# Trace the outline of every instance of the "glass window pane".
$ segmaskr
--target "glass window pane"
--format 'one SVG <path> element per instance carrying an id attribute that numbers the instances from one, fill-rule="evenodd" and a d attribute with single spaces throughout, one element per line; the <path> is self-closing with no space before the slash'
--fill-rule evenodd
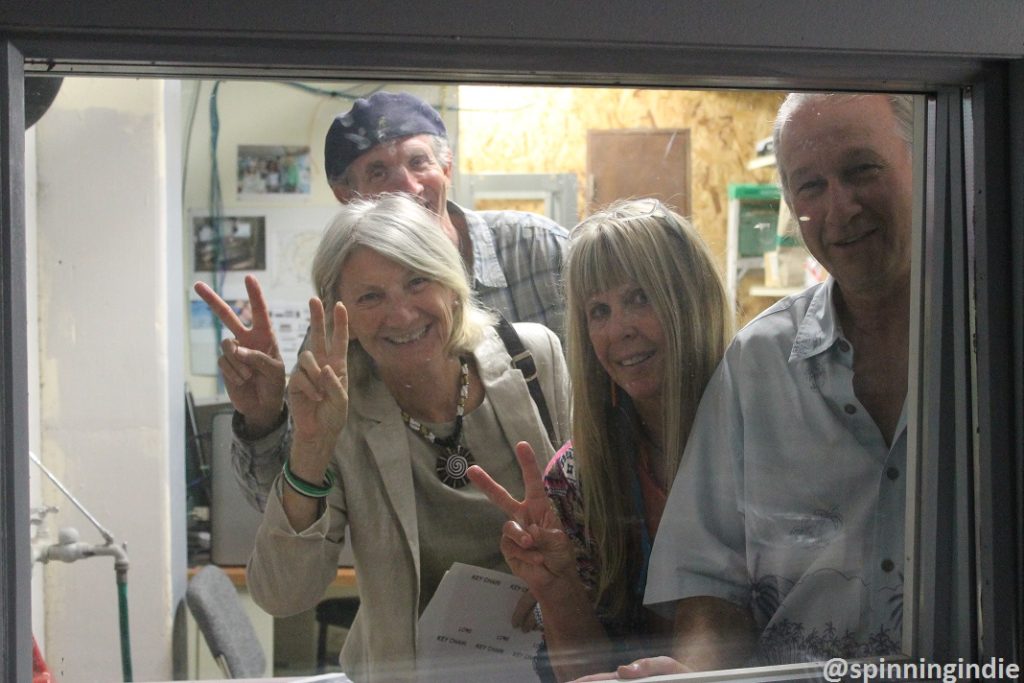
<path id="1" fill-rule="evenodd" d="M 441 114 L 454 158 L 429 175 L 407 149 L 388 144 L 383 173 L 447 217 L 481 298 L 518 320 L 548 322 L 564 345 L 578 405 L 572 422 L 550 368 L 540 368 L 551 414 L 566 416 L 558 444 L 572 433 L 576 460 L 556 459 L 547 482 L 569 540 L 572 585 L 583 589 L 586 624 L 598 627 L 576 663 L 555 635 L 548 648 L 558 672 L 595 672 L 640 656 L 663 654 L 714 667 L 782 664 L 902 652 L 905 500 L 913 497 L 906 453 L 912 245 L 919 238 L 923 180 L 913 148 L 912 97 L 838 96 L 798 104 L 776 148 L 772 126 L 786 93 L 769 91 L 340 82 L 184 81 L 67 78 L 51 108 L 30 132 L 29 190 L 37 298 L 29 302 L 38 348 L 31 448 L 129 552 L 132 647 L 139 679 L 167 678 L 171 622 L 145 618 L 151 609 L 169 614 L 194 565 L 244 565 L 261 517 L 248 500 L 264 498 L 285 451 L 267 447 L 268 463 L 245 496 L 232 468 L 230 407 L 218 350 L 233 336 L 190 288 L 196 280 L 211 286 L 246 325 L 262 312 L 243 278 L 257 275 L 285 370 L 294 367 L 310 321 L 311 268 L 322 232 L 339 211 L 338 189 L 327 182 L 323 139 L 336 115 L 380 90 L 413 92 Z M 408 670 L 413 644 L 407 637 L 451 560 L 479 562 L 498 572 L 517 568 L 501 554 L 503 511 L 491 509 L 477 528 L 459 518 L 460 509 L 487 510 L 479 490 L 428 488 L 412 458 L 433 452 L 399 421 L 387 438 L 400 440 L 404 460 L 375 461 L 371 436 L 352 447 L 379 473 L 333 493 L 330 515 L 347 514 L 349 541 L 340 559 L 333 557 L 342 525 L 331 529 L 314 585 L 341 613 L 351 597 L 386 606 L 391 618 L 367 611 L 360 628 L 394 638 L 393 655 L 374 654 L 379 665 Z M 52 661 L 85 681 L 119 677 L 116 594 L 107 558 L 35 568 L 33 586 L 42 607 L 33 628 Z M 562 250 L 585 236 L 570 229 L 618 199 L 656 197 L 634 222 L 637 203 L 591 221 L 621 225 L 635 260 L 610 256 L 596 272 L 539 296 L 558 309 L 521 310 L 514 294 L 506 301 L 485 267 L 500 268 L 509 289 L 532 274 L 514 270 L 505 254 L 526 231 L 551 230 Z M 301 615 L 274 619 L 258 608 L 239 568 L 232 574 L 267 661 L 267 675 L 305 675 L 318 669 L 316 604 L 289 595 L 276 599 Z M 503 406 L 480 357 L 473 354 L 465 433 L 474 452 L 519 499 L 523 492 L 508 415 L 523 411 Z M 735 651 L 687 650 L 672 626 L 680 601 L 704 598 L 747 636 Z M 52 553 L 64 527 L 77 529 L 83 543 L 103 545 L 99 532 L 47 481 L 40 479 L 33 504 L 59 506 L 39 523 L 35 545 Z M 392 366 L 367 333 L 360 343 L 373 361 L 352 402 L 378 390 L 390 420 L 415 402 L 385 381 Z M 475 656 L 439 660 L 445 676 L 464 666 L 512 672 L 493 647 L 456 632 L 439 634 Z M 436 319 L 417 307 L 407 323 L 384 320 L 381 345 L 415 344 Z M 216 673 L 215 663 L 188 656 L 190 678 Z M 344 631 L 330 628 L 324 650 L 333 667 Z M 671 232 L 669 241 L 646 243 L 638 225 Z M 455 416 L 422 413 L 413 416 L 439 430 Z M 556 455 L 538 422 L 539 463 Z M 509 659 L 533 669 L 532 651 L 515 650 Z M 556 600 L 545 619 L 549 634 L 559 630 Z M 411 484 L 401 497 L 389 488 L 397 477 Z M 714 390 L 697 409 L 705 384 Z"/>

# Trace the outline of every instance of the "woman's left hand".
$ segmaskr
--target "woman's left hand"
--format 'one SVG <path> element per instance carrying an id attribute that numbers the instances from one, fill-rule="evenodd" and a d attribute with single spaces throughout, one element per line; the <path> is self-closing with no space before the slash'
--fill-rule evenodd
<path id="1" fill-rule="evenodd" d="M 472 466 L 467 473 L 470 480 L 487 495 L 491 502 L 504 511 L 509 518 L 503 527 L 500 548 L 512 572 L 526 582 L 534 596 L 541 600 L 546 593 L 556 588 L 564 581 L 578 582 L 574 549 L 545 493 L 542 477 L 532 448 L 527 442 L 518 442 L 515 450 L 524 481 L 524 499 L 519 501 L 512 497 L 507 490 L 495 481 L 479 466 Z"/>

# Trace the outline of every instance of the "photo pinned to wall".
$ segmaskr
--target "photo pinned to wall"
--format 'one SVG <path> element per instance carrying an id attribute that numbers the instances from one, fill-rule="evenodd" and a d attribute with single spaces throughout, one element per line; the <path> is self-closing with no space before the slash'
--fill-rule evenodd
<path id="1" fill-rule="evenodd" d="M 208 305 L 204 301 L 196 299 L 190 301 L 189 319 L 190 323 L 189 336 L 191 350 L 190 354 L 192 375 L 214 376 L 217 372 L 217 366 L 218 348 L 214 316 Z"/>
<path id="2" fill-rule="evenodd" d="M 239 198 L 290 195 L 309 195 L 311 186 L 310 153 L 308 146 L 262 145 L 239 145 L 237 161 L 237 191 Z"/>
<path id="3" fill-rule="evenodd" d="M 223 216 L 218 219 L 207 216 L 193 216 L 194 270 L 198 272 L 209 272 L 266 270 L 266 221 L 264 216 Z"/>
<path id="4" fill-rule="evenodd" d="M 217 372 L 217 359 L 219 355 L 219 340 L 233 338 L 231 331 L 216 320 L 211 310 L 205 301 L 194 299 L 190 301 L 190 335 L 192 367 L 192 373 L 196 375 L 215 376 Z M 252 311 L 248 298 L 240 298 L 224 297 L 244 325 L 252 326 Z M 218 325 L 220 328 L 218 338 Z"/>
<path id="5" fill-rule="evenodd" d="M 282 359 L 289 370 L 296 364 L 299 351 L 309 325 L 308 299 L 315 294 L 310 281 L 310 267 L 323 230 L 337 213 L 337 204 L 322 206 L 289 204 L 252 207 L 232 207 L 219 221 L 222 234 L 219 245 L 214 223 L 206 207 L 195 207 L 187 210 L 187 224 L 192 226 L 195 245 L 193 279 L 203 281 L 229 303 L 245 324 L 250 324 L 251 312 L 244 278 L 250 274 L 256 276 L 264 295 Z M 223 325 L 218 332 L 215 321 L 205 303 L 193 291 L 190 296 L 190 364 L 193 376 L 216 377 L 220 342 L 233 336 Z"/>
<path id="6" fill-rule="evenodd" d="M 297 364 L 299 352 L 309 327 L 310 318 L 308 304 L 295 303 L 297 304 L 269 304 L 269 313 L 278 343 L 279 351 L 286 366 L 289 370 Z"/>
<path id="7" fill-rule="evenodd" d="M 191 299 L 190 304 L 190 334 L 192 375 L 214 376 L 218 373 L 217 364 L 220 341 L 234 336 L 229 329 L 221 325 L 218 338 L 217 322 L 207 304 L 199 299 Z M 268 313 L 285 367 L 290 369 L 296 365 L 302 343 L 309 326 L 309 316 L 308 305 L 297 303 L 270 303 Z M 248 298 L 228 296 L 225 292 L 224 298 L 244 325 L 252 326 L 252 309 Z"/>

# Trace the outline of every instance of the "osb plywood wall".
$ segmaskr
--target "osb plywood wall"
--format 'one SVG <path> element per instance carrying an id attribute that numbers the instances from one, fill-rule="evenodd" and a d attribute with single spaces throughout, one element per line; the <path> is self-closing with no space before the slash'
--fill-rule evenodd
<path id="1" fill-rule="evenodd" d="M 755 142 L 771 134 L 771 124 L 783 94 L 772 92 L 614 89 L 480 86 L 462 86 L 459 91 L 459 169 L 465 173 L 576 173 L 579 182 L 581 214 L 586 211 L 584 192 L 587 185 L 587 129 L 689 128 L 690 132 L 693 220 L 724 265 L 725 261 L 725 236 L 727 212 L 727 185 L 731 182 L 773 182 L 773 169 L 745 169 L 754 154 Z"/>
<path id="2" fill-rule="evenodd" d="M 724 268 L 727 224 L 727 185 L 731 182 L 774 182 L 773 169 L 747 170 L 746 164 L 754 155 L 755 142 L 770 135 L 774 114 L 784 94 L 769 92 L 479 86 L 461 86 L 459 92 L 459 134 L 457 157 L 461 173 L 505 172 L 510 173 L 576 173 L 580 190 L 578 205 L 582 216 L 590 210 L 585 204 L 587 146 L 587 129 L 689 128 L 691 134 L 692 218 Z"/>

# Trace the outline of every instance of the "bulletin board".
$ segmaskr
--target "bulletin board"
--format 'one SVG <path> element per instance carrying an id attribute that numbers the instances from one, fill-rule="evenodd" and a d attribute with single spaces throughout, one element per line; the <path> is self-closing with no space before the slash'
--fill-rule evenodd
<path id="1" fill-rule="evenodd" d="M 216 290 L 236 311 L 240 318 L 246 321 L 248 298 L 243 278 L 250 273 L 258 278 L 268 305 L 284 362 L 289 370 L 295 363 L 301 342 L 308 327 L 308 300 L 314 293 L 310 273 L 313 258 L 323 231 L 338 211 L 338 206 L 269 206 L 225 207 L 221 216 L 219 235 L 207 209 L 191 209 L 187 211 L 187 231 L 191 246 L 188 251 L 192 281 L 204 281 Z M 206 304 L 190 289 L 189 331 L 191 370 L 194 375 L 216 376 L 219 339 L 232 336 L 226 328 L 219 329 Z"/>

